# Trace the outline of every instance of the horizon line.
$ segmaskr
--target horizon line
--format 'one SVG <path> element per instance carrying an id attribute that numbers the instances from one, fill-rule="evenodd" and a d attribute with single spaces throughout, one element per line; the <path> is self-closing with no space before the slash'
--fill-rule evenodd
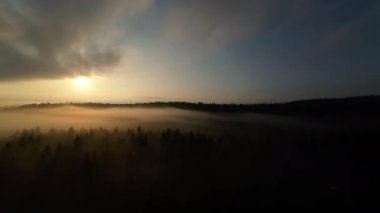
<path id="1" fill-rule="evenodd" d="M 192 104 L 215 105 L 247 105 L 245 106 L 254 105 L 277 104 L 286 104 L 291 103 L 308 101 L 327 100 L 353 99 L 358 98 L 363 98 L 380 97 L 380 93 L 379 95 L 373 95 L 353 96 L 349 96 L 330 98 L 318 98 L 302 99 L 298 99 L 287 101 L 279 102 L 281 101 L 275 102 L 264 102 L 248 103 L 226 102 L 222 103 L 214 102 L 192 101 L 177 101 L 179 100 L 171 101 L 159 101 L 137 102 L 115 102 L 89 101 L 82 101 L 84 102 L 78 101 L 30 101 L 30 103 L 17 105 L 3 106 L 1 107 L 18 107 L 36 105 L 77 105 L 94 104 L 103 105 L 132 105 L 165 104 Z M 8 101 L 11 102 L 19 102 L 17 101 Z"/>

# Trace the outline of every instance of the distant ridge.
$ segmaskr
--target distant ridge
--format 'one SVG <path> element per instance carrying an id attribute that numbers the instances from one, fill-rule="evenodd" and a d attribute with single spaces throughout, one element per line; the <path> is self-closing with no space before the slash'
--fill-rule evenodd
<path id="1" fill-rule="evenodd" d="M 362 96 L 358 97 L 337 98 L 325 99 L 315 99 L 294 101 L 292 102 L 280 104 L 258 104 L 254 106 L 254 111 L 260 113 L 283 114 L 295 115 L 312 116 L 325 116 L 323 115 L 331 116 L 335 115 L 339 116 L 342 115 L 346 116 L 365 115 L 380 115 L 380 96 Z"/>
<path id="2" fill-rule="evenodd" d="M 65 106 L 72 106 L 92 108 L 144 108 L 175 108 L 189 110 L 218 113 L 227 112 L 235 113 L 242 112 L 250 112 L 274 114 L 310 116 L 327 116 L 342 115 L 346 116 L 353 115 L 380 115 L 380 95 L 375 96 L 365 96 L 341 98 L 319 99 L 301 100 L 284 103 L 243 104 L 226 104 L 204 103 L 200 102 L 196 103 L 188 102 L 154 102 L 144 103 L 122 104 L 100 103 L 87 102 L 83 103 L 50 103 L 30 104 L 9 108 L 6 109 L 28 109 L 51 108 Z"/>

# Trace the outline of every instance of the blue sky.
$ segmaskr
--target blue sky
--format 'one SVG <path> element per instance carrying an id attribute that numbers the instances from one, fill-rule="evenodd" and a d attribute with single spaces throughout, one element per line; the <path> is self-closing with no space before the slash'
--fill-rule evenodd
<path id="1" fill-rule="evenodd" d="M 333 1 L 315 0 L 250 0 L 188 0 L 128 0 L 124 1 L 98 0 L 69 0 L 65 1 L 51 0 L 0 0 L 0 90 L 0 99 L 52 100 L 76 100 L 73 95 L 60 91 L 58 96 L 42 92 L 37 84 L 56 84 L 60 80 L 86 76 L 94 79 L 94 91 L 75 96 L 79 100 L 110 101 L 179 100 L 217 102 L 273 102 L 300 99 L 380 94 L 380 27 L 380 1 L 370 0 L 337 0 Z M 9 93 L 15 86 L 19 92 Z M 29 91 L 26 96 L 22 88 Z"/>

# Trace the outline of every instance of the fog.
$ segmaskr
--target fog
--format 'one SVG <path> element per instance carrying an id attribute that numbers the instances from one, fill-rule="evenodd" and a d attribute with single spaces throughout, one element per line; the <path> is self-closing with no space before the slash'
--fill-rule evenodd
<path id="1" fill-rule="evenodd" d="M 0 109 L 0 136 L 6 136 L 18 130 L 35 128 L 38 127 L 43 131 L 47 132 L 50 128 L 61 129 L 67 129 L 71 127 L 75 129 L 82 129 L 97 128 L 101 127 L 110 129 L 117 128 L 134 128 L 140 126 L 154 130 L 160 130 L 168 128 L 174 128 L 219 134 L 229 131 L 238 131 L 239 134 L 250 133 L 256 127 L 280 126 L 288 128 L 310 128 L 325 129 L 334 128 L 335 124 L 331 121 L 327 122 L 320 120 L 284 116 L 280 116 L 250 113 L 210 113 L 193 111 L 170 108 L 105 108 L 103 109 L 85 108 L 73 106 L 58 107 L 31 109 Z"/>
<path id="2" fill-rule="evenodd" d="M 258 202 L 258 206 L 267 205 L 271 206 L 313 204 L 324 206 L 331 203 L 337 206 L 360 202 L 363 194 L 371 195 L 380 190 L 371 181 L 379 163 L 378 156 L 379 145 L 372 138 L 379 138 L 378 119 L 372 119 L 372 123 L 346 117 L 303 117 L 250 113 L 210 113 L 169 108 L 145 108 L 127 107 L 93 108 L 87 107 L 51 105 L 0 110 L 0 189 L 0 207 L 37 206 L 45 210 L 63 206 L 74 209 L 81 208 L 119 207 L 126 208 L 154 205 L 179 206 L 194 206 L 202 204 L 219 207 L 221 203 L 232 207 L 241 205 L 237 201 L 249 204 Z M 330 195 L 338 190 L 342 190 L 335 196 Z M 355 180 L 348 185 L 346 180 Z"/>
<path id="3" fill-rule="evenodd" d="M 42 131 L 46 131 L 51 128 L 60 129 L 67 129 L 71 127 L 76 129 L 87 128 L 96 128 L 100 127 L 107 128 L 132 128 L 140 125 L 146 127 L 158 128 L 163 125 L 169 127 L 174 126 L 181 122 L 181 120 L 186 121 L 187 125 L 192 125 L 192 121 L 187 118 L 191 117 L 191 120 L 199 120 L 208 116 L 204 114 L 174 109 L 126 109 L 119 108 L 105 109 L 98 109 L 84 108 L 72 106 L 63 106 L 65 107 L 60 107 L 44 109 L 23 109 L 1 110 L 0 113 L 0 135 L 2 136 L 7 135 L 17 130 L 40 127 Z"/>

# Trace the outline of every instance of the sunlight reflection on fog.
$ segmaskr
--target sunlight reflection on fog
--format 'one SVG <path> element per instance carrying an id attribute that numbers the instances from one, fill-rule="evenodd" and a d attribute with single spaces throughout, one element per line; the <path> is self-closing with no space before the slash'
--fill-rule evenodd
<path id="1" fill-rule="evenodd" d="M 86 128 L 84 129 L 101 127 L 110 129 L 117 128 L 134 128 L 140 125 L 148 129 L 159 130 L 169 128 L 180 128 L 186 130 L 191 130 L 219 134 L 228 131 L 237 131 L 241 134 L 245 133 L 249 134 L 259 125 L 265 125 L 286 127 L 319 128 L 329 128 L 329 123 L 310 122 L 309 120 L 292 117 L 268 115 L 252 113 L 229 113 L 209 113 L 176 109 L 172 108 L 110 108 L 100 109 L 84 108 L 73 106 L 65 106 L 45 109 L 26 109 L 0 110 L 0 136 L 6 136 L 17 130 L 28 129 L 40 127 L 42 131 L 47 131 L 51 128 L 60 129 L 67 129 L 71 127 L 77 129 Z"/>

